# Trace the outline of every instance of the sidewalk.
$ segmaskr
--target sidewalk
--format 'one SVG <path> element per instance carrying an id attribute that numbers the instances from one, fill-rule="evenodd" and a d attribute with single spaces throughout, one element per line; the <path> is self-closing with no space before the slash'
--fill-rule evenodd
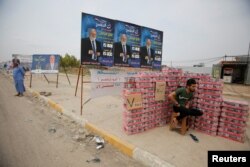
<path id="1" fill-rule="evenodd" d="M 244 93 L 238 93 L 226 91 L 223 91 L 223 95 L 226 96 L 224 95 L 232 96 L 236 96 L 244 98 L 248 98 L 249 99 L 250 98 L 250 94 Z M 250 88 L 250 87 L 249 86 L 249 88 Z"/>
<path id="2" fill-rule="evenodd" d="M 122 129 L 122 114 L 123 110 L 122 99 L 120 96 L 109 96 L 101 97 L 89 100 L 90 96 L 90 84 L 84 84 L 83 97 L 83 101 L 87 103 L 83 105 L 83 115 L 80 117 L 80 81 L 79 83 L 78 92 L 76 97 L 74 96 L 77 77 L 76 75 L 69 75 L 71 83 L 70 87 L 65 74 L 60 74 L 58 89 L 55 83 L 56 82 L 48 84 L 44 77 L 41 75 L 33 75 L 32 87 L 30 91 L 43 92 L 41 91 L 52 92 L 52 95 L 47 98 L 52 99 L 48 101 L 58 110 L 60 110 L 74 119 L 83 122 L 86 128 L 103 135 L 109 142 L 129 156 L 131 156 L 149 166 L 171 166 L 184 167 L 189 166 L 196 167 L 207 166 L 207 150 L 250 150 L 250 142 L 248 137 L 245 143 L 240 143 L 216 136 L 216 137 L 207 135 L 190 129 L 184 137 L 178 133 L 169 130 L 169 125 L 152 129 L 142 133 L 133 135 L 126 135 Z M 196 135 L 199 140 L 199 144 L 194 142 L 189 135 L 189 133 Z M 50 81 L 56 81 L 56 75 L 46 75 Z M 29 77 L 25 78 L 26 87 L 29 87 Z M 234 98 L 247 100 L 250 104 L 249 98 L 237 97 Z M 247 130 L 247 134 L 250 138 L 250 128 L 248 124 Z M 237 95 L 234 93 L 226 92 L 226 95 L 235 96 Z M 87 76 L 84 80 L 90 80 Z"/>

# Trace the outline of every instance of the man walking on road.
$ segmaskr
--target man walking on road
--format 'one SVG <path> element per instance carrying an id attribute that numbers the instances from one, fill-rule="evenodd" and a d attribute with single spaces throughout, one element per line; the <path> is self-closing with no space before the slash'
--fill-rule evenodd
<path id="1" fill-rule="evenodd" d="M 24 82 L 24 78 L 25 72 L 23 68 L 23 67 L 20 66 L 20 62 L 19 59 L 14 59 L 12 60 L 13 66 L 13 76 L 15 87 L 17 92 L 16 96 L 20 96 L 19 97 L 23 96 L 23 92 L 25 91 Z"/>

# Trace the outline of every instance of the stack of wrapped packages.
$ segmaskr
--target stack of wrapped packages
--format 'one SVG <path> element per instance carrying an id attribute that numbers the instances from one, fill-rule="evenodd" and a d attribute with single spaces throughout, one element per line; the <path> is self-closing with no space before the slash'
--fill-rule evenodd
<path id="1" fill-rule="evenodd" d="M 246 124 L 248 119 L 249 107 L 247 102 L 243 102 L 228 100 L 223 100 L 222 96 L 223 86 L 222 80 L 212 79 L 210 75 L 206 74 L 190 73 L 184 72 L 180 69 L 174 68 L 165 68 L 160 72 L 139 72 L 136 76 L 127 78 L 124 85 L 123 96 L 124 101 L 123 124 L 123 128 L 126 134 L 133 134 L 142 132 L 152 128 L 162 126 L 170 122 L 171 115 L 173 111 L 172 105 L 167 96 L 179 87 L 185 87 L 188 79 L 193 78 L 197 81 L 198 87 L 194 95 L 194 99 L 192 101 L 192 107 L 197 108 L 202 110 L 204 114 L 199 117 L 190 117 L 189 122 L 190 127 L 198 131 L 211 135 L 217 135 L 238 141 L 243 142 L 245 138 Z"/>
<path id="2" fill-rule="evenodd" d="M 203 111 L 203 115 L 199 117 L 196 118 L 195 125 L 195 129 L 202 132 L 206 133 L 210 135 L 217 135 L 217 132 L 219 123 L 219 119 L 221 112 L 222 93 L 223 89 L 223 83 L 221 80 L 217 80 L 209 78 L 201 78 L 199 82 L 198 89 L 198 103 L 197 108 L 201 109 Z"/>
<path id="3" fill-rule="evenodd" d="M 179 82 L 183 74 L 183 73 L 182 69 L 174 68 L 165 68 L 161 71 L 165 74 L 166 78 L 166 96 L 170 95 L 169 94 L 177 89 L 180 83 Z M 171 122 L 170 121 L 173 110 L 173 107 L 172 102 L 170 102 L 166 97 L 166 102 L 165 102 L 167 110 L 167 123 Z"/>
<path id="4" fill-rule="evenodd" d="M 167 106 L 168 102 L 166 100 L 166 78 L 165 74 L 158 72 L 139 72 L 135 77 L 131 77 L 126 79 L 127 80 L 124 85 L 123 97 L 124 101 L 123 123 L 123 127 L 124 131 L 128 134 L 132 134 L 139 133 L 158 126 L 162 126 L 166 124 L 167 116 Z M 156 96 L 156 91 L 161 91 L 162 96 L 158 98 L 158 92 Z M 161 90 L 156 89 L 161 86 Z"/>
<path id="5" fill-rule="evenodd" d="M 224 99 L 222 103 L 222 109 L 221 116 L 219 121 L 218 136 L 220 136 L 231 139 L 236 141 L 243 142 L 245 141 L 246 134 L 246 130 L 249 113 L 249 107 L 247 102 L 232 100 L 230 100 Z"/>

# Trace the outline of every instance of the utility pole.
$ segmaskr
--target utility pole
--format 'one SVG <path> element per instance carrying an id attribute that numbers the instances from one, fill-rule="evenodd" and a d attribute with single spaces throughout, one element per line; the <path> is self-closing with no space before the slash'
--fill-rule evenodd
<path id="1" fill-rule="evenodd" d="M 245 77 L 246 77 L 244 80 L 246 81 L 244 81 L 245 82 L 245 84 L 249 84 L 250 83 L 249 79 L 250 80 L 250 74 L 249 73 L 250 73 L 250 66 L 249 66 L 250 42 L 249 42 L 248 56 L 247 56 L 247 68 L 246 68 L 247 71 Z M 249 78 L 248 78 L 249 77 Z M 249 82 L 248 81 L 249 81 Z M 248 82 L 248 83 L 247 82 Z"/>
<path id="2" fill-rule="evenodd" d="M 250 41 L 249 44 L 249 48 L 248 52 L 247 63 L 249 67 L 249 59 L 250 47 Z"/>

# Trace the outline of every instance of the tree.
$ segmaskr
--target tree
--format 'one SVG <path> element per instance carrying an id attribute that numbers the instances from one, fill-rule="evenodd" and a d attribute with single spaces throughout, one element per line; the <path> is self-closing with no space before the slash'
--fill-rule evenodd
<path id="1" fill-rule="evenodd" d="M 79 67 L 80 63 L 80 60 L 76 60 L 78 59 L 73 55 L 69 55 L 67 52 L 64 56 L 65 57 L 61 57 L 60 62 L 62 67 Z"/>

